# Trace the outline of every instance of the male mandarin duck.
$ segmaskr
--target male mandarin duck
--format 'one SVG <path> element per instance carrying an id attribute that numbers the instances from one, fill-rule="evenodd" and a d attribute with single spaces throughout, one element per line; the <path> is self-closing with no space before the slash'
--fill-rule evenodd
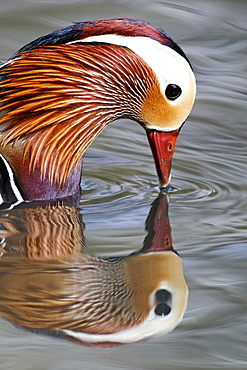
<path id="1" fill-rule="evenodd" d="M 146 22 L 133 19 L 111 19 L 77 23 L 39 38 L 23 47 L 0 68 L 0 87 L 1 113 L 0 124 L 3 128 L 0 137 L 0 201 L 5 202 L 14 202 L 57 199 L 67 197 L 79 191 L 81 176 L 83 154 L 99 133 L 111 122 L 120 118 L 127 118 L 138 122 L 145 129 L 153 155 L 161 187 L 166 187 L 169 182 L 172 157 L 177 136 L 182 125 L 191 111 L 195 97 L 195 79 L 190 63 L 181 48 L 166 34 L 160 29 Z"/>

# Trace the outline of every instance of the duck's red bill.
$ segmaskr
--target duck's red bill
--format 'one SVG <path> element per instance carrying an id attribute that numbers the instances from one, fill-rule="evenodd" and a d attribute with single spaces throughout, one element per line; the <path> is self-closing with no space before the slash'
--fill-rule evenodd
<path id="1" fill-rule="evenodd" d="M 168 185 L 170 180 L 170 176 L 172 160 L 174 150 L 176 141 L 179 131 L 180 130 L 176 130 L 169 132 L 165 132 L 153 130 L 147 130 L 147 135 L 152 152 L 154 159 L 159 180 L 161 188 L 166 188 Z"/>

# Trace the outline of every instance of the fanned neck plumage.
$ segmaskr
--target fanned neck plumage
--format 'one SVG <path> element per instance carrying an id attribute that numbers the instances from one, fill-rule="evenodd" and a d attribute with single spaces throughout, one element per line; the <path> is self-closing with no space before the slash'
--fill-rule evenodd
<path id="1" fill-rule="evenodd" d="M 50 184 L 57 183 L 60 187 L 65 184 L 71 172 L 79 163 L 85 150 L 110 121 L 123 117 L 127 117 L 138 120 L 139 113 L 138 109 L 145 97 L 146 92 L 154 82 L 150 77 L 150 71 L 147 65 L 140 63 L 140 58 L 128 49 L 113 45 L 102 44 L 96 47 L 91 44 L 78 45 L 78 44 L 35 49 L 21 54 L 4 68 L 5 78 L 1 84 L 2 108 L 6 113 L 0 120 L 0 124 L 7 124 L 2 141 L 2 146 L 6 151 L 6 146 L 11 145 L 11 151 L 17 145 L 17 141 L 22 140 L 23 148 L 23 161 L 28 163 L 28 172 L 40 171 L 42 181 L 48 178 Z"/>

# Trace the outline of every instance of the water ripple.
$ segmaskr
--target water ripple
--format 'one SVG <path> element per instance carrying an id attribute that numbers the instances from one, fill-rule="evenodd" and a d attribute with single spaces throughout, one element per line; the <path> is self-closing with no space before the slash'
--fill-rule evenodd
<path id="1" fill-rule="evenodd" d="M 172 184 L 169 189 L 169 193 L 173 195 L 182 195 L 186 196 L 187 199 L 193 199 L 194 201 L 203 200 L 217 196 L 220 192 L 220 189 L 211 185 L 205 183 L 201 181 L 197 181 L 187 178 L 179 178 L 173 180 Z"/>
<path id="2" fill-rule="evenodd" d="M 152 187 L 147 181 L 140 186 L 138 179 L 136 179 L 136 183 L 132 178 L 132 182 L 113 182 L 108 179 L 106 180 L 99 178 L 94 179 L 92 178 L 84 178 L 82 185 L 81 207 L 87 212 L 104 212 L 107 210 L 111 210 L 120 209 L 128 207 L 134 207 L 141 204 L 151 203 L 155 196 L 158 195 L 158 187 L 156 188 Z"/>
<path id="3" fill-rule="evenodd" d="M 160 190 L 158 185 L 154 185 L 147 181 L 140 186 L 138 180 L 133 186 L 133 180 L 131 183 L 125 182 L 114 183 L 107 180 L 99 179 L 85 178 L 82 184 L 83 190 L 81 200 L 81 206 L 89 212 L 112 210 L 121 208 L 132 207 L 142 204 L 151 203 L 158 194 Z M 229 192 L 226 186 L 215 184 L 210 184 L 187 177 L 177 177 L 172 179 L 171 185 L 167 188 L 167 193 L 174 198 L 183 198 L 183 202 L 211 201 L 213 199 Z"/>

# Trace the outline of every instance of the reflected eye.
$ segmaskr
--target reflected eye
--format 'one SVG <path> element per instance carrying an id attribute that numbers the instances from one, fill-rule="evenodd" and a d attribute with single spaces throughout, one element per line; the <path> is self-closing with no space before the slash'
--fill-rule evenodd
<path id="1" fill-rule="evenodd" d="M 168 302 L 166 301 L 171 300 L 171 293 L 168 291 L 164 289 L 161 289 L 156 292 L 156 300 L 159 302 Z"/>
<path id="2" fill-rule="evenodd" d="M 161 316 L 165 316 L 169 314 L 171 310 L 171 308 L 165 303 L 160 303 L 160 305 L 159 303 L 155 309 L 155 311 L 156 315 Z"/>
<path id="3" fill-rule="evenodd" d="M 164 289 L 159 289 L 161 290 L 157 290 L 155 295 L 157 303 L 155 310 L 156 315 L 160 316 L 164 316 L 168 315 L 171 311 L 171 307 L 170 307 L 172 296 L 170 292 L 168 290 Z"/>
<path id="4" fill-rule="evenodd" d="M 181 95 L 182 91 L 180 87 L 178 85 L 174 84 L 169 84 L 166 88 L 165 93 L 166 97 L 170 100 L 174 100 L 178 98 Z"/>

